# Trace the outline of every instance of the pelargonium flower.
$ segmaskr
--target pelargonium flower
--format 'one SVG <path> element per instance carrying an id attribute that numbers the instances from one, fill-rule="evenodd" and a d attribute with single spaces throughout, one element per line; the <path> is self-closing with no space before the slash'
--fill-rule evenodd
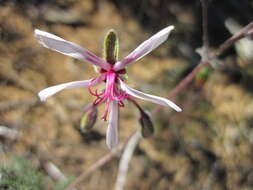
<path id="1" fill-rule="evenodd" d="M 109 125 L 106 134 L 106 142 L 109 148 L 112 148 L 116 146 L 118 142 L 118 120 L 119 108 L 124 106 L 123 100 L 135 101 L 131 97 L 138 98 L 164 106 L 169 106 L 179 112 L 183 110 L 170 100 L 164 98 L 144 93 L 134 89 L 124 83 L 126 71 L 126 67 L 133 62 L 138 60 L 155 49 L 167 39 L 170 33 L 174 28 L 174 26 L 168 26 L 154 35 L 150 38 L 142 43 L 133 51 L 130 54 L 120 61 L 118 61 L 118 39 L 116 34 L 114 31 L 110 31 L 105 38 L 105 59 L 101 59 L 89 51 L 71 42 L 65 40 L 55 35 L 36 29 L 35 31 L 35 36 L 39 42 L 45 47 L 69 56 L 94 65 L 100 68 L 99 73 L 100 75 L 92 79 L 79 81 L 75 81 L 49 87 L 39 92 L 38 94 L 41 100 L 44 101 L 51 96 L 65 89 L 87 88 L 91 95 L 95 96 L 96 98 L 93 103 L 94 107 L 103 103 L 105 103 L 105 112 L 102 119 L 106 121 L 109 113 Z M 105 87 L 102 91 L 92 90 L 92 87 L 105 81 Z"/>

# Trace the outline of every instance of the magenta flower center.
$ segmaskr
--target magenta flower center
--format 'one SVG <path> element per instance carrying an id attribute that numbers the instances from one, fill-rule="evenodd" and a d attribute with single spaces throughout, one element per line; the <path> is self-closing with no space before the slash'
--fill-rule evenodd
<path id="1" fill-rule="evenodd" d="M 117 101 L 119 106 L 123 107 L 124 106 L 123 99 L 127 98 L 127 94 L 123 91 L 120 89 L 118 80 L 120 77 L 119 75 L 124 73 L 126 71 L 119 71 L 117 72 L 113 70 L 106 71 L 102 70 L 101 73 L 103 77 L 104 75 L 106 85 L 105 89 L 104 89 L 100 92 L 97 91 L 99 90 L 92 91 L 90 85 L 89 90 L 90 94 L 96 97 L 96 98 L 93 103 L 94 106 L 96 106 L 101 103 L 104 103 L 104 101 L 106 105 L 105 108 L 105 112 L 102 118 L 102 119 L 106 121 L 109 110 L 109 106 L 111 101 Z"/>

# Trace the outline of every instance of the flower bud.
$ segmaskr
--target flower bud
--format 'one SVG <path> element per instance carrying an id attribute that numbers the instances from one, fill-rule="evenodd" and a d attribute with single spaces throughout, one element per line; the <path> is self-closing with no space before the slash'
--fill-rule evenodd
<path id="1" fill-rule="evenodd" d="M 142 111 L 141 112 L 140 111 L 141 115 L 139 119 L 139 122 L 141 126 L 141 133 L 144 138 L 146 138 L 152 136 L 154 132 L 154 129 L 153 124 L 150 117 L 146 112 Z"/>
<path id="2" fill-rule="evenodd" d="M 86 111 L 82 118 L 81 117 L 80 125 L 80 129 L 82 132 L 86 132 L 86 131 L 91 129 L 94 126 L 97 119 L 98 113 L 97 107 L 95 106 L 90 106 Z"/>
<path id="3" fill-rule="evenodd" d="M 119 43 L 118 37 L 116 33 L 112 28 L 107 34 L 105 37 L 104 42 L 104 57 L 107 62 L 111 64 L 115 64 L 118 59 Z"/>

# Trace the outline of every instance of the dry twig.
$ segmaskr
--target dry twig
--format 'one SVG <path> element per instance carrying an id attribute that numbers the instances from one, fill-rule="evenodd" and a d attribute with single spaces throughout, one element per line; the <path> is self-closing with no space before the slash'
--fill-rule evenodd
<path id="1" fill-rule="evenodd" d="M 52 179 L 58 182 L 66 181 L 67 179 L 63 173 L 61 171 L 56 165 L 49 161 L 48 161 L 44 163 L 43 166 L 45 170 Z M 71 190 L 76 190 L 76 188 L 71 188 Z"/>
<path id="2" fill-rule="evenodd" d="M 122 190 L 124 189 L 125 181 L 126 183 L 126 178 L 129 166 L 129 163 L 133 155 L 134 151 L 142 137 L 140 132 L 138 131 L 137 131 L 128 142 L 121 157 L 120 163 L 119 166 L 118 174 L 115 187 L 115 190 Z"/>

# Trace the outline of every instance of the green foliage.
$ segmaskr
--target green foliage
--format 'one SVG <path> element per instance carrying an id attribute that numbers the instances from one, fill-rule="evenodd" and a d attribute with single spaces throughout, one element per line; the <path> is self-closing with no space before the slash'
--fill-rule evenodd
<path id="1" fill-rule="evenodd" d="M 44 176 L 39 172 L 35 169 L 31 168 L 28 164 L 27 161 L 20 157 L 16 157 L 12 160 L 11 164 L 7 165 L 7 166 L 2 163 L 0 163 L 0 176 L 1 174 L 0 183 L 0 189 L 9 190 L 45 190 L 45 183 Z"/>
<path id="2" fill-rule="evenodd" d="M 47 178 L 47 177 L 37 170 L 29 166 L 28 161 L 23 158 L 19 156 L 14 156 L 10 164 L 6 165 L 2 162 L 0 162 L 0 190 L 46 190 L 47 188 L 46 184 Z M 67 185 L 73 181 L 73 178 L 67 178 L 66 180 L 58 183 L 53 187 L 53 190 L 63 190 Z"/>

